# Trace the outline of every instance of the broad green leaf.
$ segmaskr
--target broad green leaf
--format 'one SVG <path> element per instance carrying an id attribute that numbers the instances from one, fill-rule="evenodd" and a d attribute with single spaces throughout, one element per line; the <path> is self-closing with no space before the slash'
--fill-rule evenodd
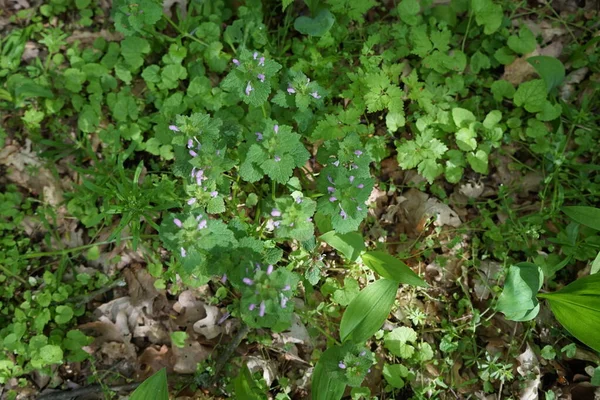
<path id="1" fill-rule="evenodd" d="M 402 0 L 397 8 L 400 19 L 404 22 L 409 25 L 416 25 L 418 21 L 418 15 L 420 11 L 420 5 L 418 0 Z"/>
<path id="2" fill-rule="evenodd" d="M 467 154 L 467 160 L 472 169 L 476 172 L 483 174 L 487 174 L 488 170 L 488 155 L 485 151 L 481 150 L 477 150 L 476 152 L 471 152 Z"/>
<path id="3" fill-rule="evenodd" d="M 477 147 L 476 134 L 474 130 L 470 128 L 461 128 L 455 133 L 456 143 L 459 149 L 465 151 L 474 151 Z"/>
<path id="4" fill-rule="evenodd" d="M 496 4 L 491 0 L 472 0 L 471 5 L 472 9 L 475 14 L 475 19 L 478 25 L 484 27 L 484 32 L 486 35 L 490 35 L 496 31 L 501 26 L 504 15 L 503 16 L 502 7 Z"/>
<path id="5" fill-rule="evenodd" d="M 397 281 L 386 279 L 381 279 L 369 285 L 359 293 L 349 305 L 342 318 L 340 325 L 340 336 L 342 341 L 350 340 L 355 343 L 363 343 L 371 337 L 381 326 L 387 318 L 395 299 L 398 286 Z"/>
<path id="6" fill-rule="evenodd" d="M 591 207 L 585 206 L 566 206 L 562 207 L 562 211 L 573 220 L 578 223 L 591 228 L 595 230 L 600 230 L 600 208 Z"/>
<path id="7" fill-rule="evenodd" d="M 600 270 L 600 251 L 595 258 L 592 264 L 590 274 L 594 274 L 599 272 Z"/>
<path id="8" fill-rule="evenodd" d="M 44 345 L 39 351 L 39 357 L 46 365 L 50 364 L 54 364 L 61 363 L 63 358 L 63 352 L 60 346 L 54 345 Z"/>
<path id="9" fill-rule="evenodd" d="M 511 265 L 505 280 L 504 288 L 497 302 L 496 309 L 504 314 L 507 319 L 515 321 L 525 321 L 533 319 L 539 311 L 539 305 L 536 296 L 543 283 L 543 273 L 540 267 L 531 263 L 524 262 L 515 265 Z"/>
<path id="10" fill-rule="evenodd" d="M 546 89 L 546 85 L 544 81 L 540 79 L 536 79 L 520 84 L 514 96 L 514 104 L 520 107 L 523 106 L 527 111 L 533 113 L 542 111 L 544 105 L 546 101 L 547 92 Z"/>
<path id="11" fill-rule="evenodd" d="M 169 400 L 166 370 L 167 369 L 163 368 L 157 372 L 146 380 L 133 392 L 129 398 L 131 400 L 145 400 L 149 399 L 158 400 Z"/>
<path id="12" fill-rule="evenodd" d="M 410 327 L 401 326 L 386 334 L 384 339 L 385 347 L 394 355 L 406 359 L 412 357 L 415 351 L 415 347 L 413 345 L 417 338 L 417 333 Z"/>
<path id="13" fill-rule="evenodd" d="M 312 380 L 312 400 L 337 400 L 341 399 L 344 393 L 346 386 L 342 379 L 341 373 L 338 364 L 344 358 L 345 353 L 341 347 L 337 346 L 332 346 L 325 351 L 321 356 L 314 369 Z"/>
<path id="14" fill-rule="evenodd" d="M 466 109 L 457 107 L 452 109 L 452 116 L 455 123 L 457 127 L 467 126 L 472 122 L 476 121 L 474 114 L 470 111 Z"/>
<path id="15" fill-rule="evenodd" d="M 243 365 L 238 375 L 234 380 L 234 390 L 236 399 L 245 400 L 260 400 L 265 397 L 260 394 L 260 390 L 258 387 L 247 366 Z"/>
<path id="16" fill-rule="evenodd" d="M 527 62 L 532 65 L 545 82 L 546 83 L 548 92 L 562 83 L 565 77 L 565 68 L 561 61 L 554 57 L 546 56 L 536 56 L 527 58 Z"/>
<path id="17" fill-rule="evenodd" d="M 409 376 L 409 372 L 408 368 L 401 364 L 395 364 L 391 365 L 386 363 L 383 368 L 383 375 L 387 383 L 393 387 L 397 389 L 401 389 L 405 386 L 405 382 L 403 378 L 407 378 Z"/>
<path id="18" fill-rule="evenodd" d="M 401 283 L 424 287 L 428 286 L 426 282 L 422 279 L 403 262 L 397 258 L 385 252 L 379 251 L 370 251 L 362 255 L 362 261 L 370 268 L 382 277 Z"/>
<path id="19" fill-rule="evenodd" d="M 515 89 L 511 83 L 505 80 L 495 80 L 492 84 L 490 89 L 496 101 L 500 101 L 504 98 L 512 99 L 515 93 Z"/>
<path id="20" fill-rule="evenodd" d="M 507 44 L 510 49 L 519 54 L 525 54 L 530 53 L 536 48 L 537 44 L 535 37 L 529 28 L 525 25 L 521 25 L 518 35 L 511 35 L 508 39 Z"/>
<path id="21" fill-rule="evenodd" d="M 330 231 L 320 236 L 321 241 L 322 240 L 340 252 L 349 260 L 353 262 L 357 260 L 360 255 L 365 249 L 364 239 L 360 233 L 356 232 L 352 232 L 344 234 L 339 234 L 334 231 Z"/>
<path id="22" fill-rule="evenodd" d="M 556 292 L 539 294 L 538 297 L 546 299 L 550 304 L 551 309 L 559 322 L 575 337 L 596 351 L 600 351 L 600 312 L 600 274 L 594 274 L 578 279 L 560 290 Z"/>
<path id="23" fill-rule="evenodd" d="M 329 10 L 323 9 L 313 18 L 305 16 L 301 16 L 296 19 L 294 23 L 294 28 L 299 32 L 306 35 L 320 37 L 329 31 L 335 22 L 335 18 Z"/>

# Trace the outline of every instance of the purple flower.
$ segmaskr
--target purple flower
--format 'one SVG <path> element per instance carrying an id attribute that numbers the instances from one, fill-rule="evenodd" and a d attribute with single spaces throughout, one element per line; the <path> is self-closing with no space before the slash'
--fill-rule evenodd
<path id="1" fill-rule="evenodd" d="M 272 209 L 271 214 L 271 216 L 276 217 L 280 217 L 281 215 L 281 211 L 277 209 Z"/>
<path id="2" fill-rule="evenodd" d="M 253 285 L 254 281 L 247 277 L 244 277 L 242 281 L 247 285 Z"/>
<path id="3" fill-rule="evenodd" d="M 216 198 L 218 195 L 218 191 L 214 190 L 216 191 L 212 191 L 210 194 L 212 198 Z"/>
<path id="4" fill-rule="evenodd" d="M 334 184 L 333 179 L 332 180 L 331 175 L 330 177 L 328 174 L 327 179 L 331 184 Z"/>
<path id="5" fill-rule="evenodd" d="M 182 227 L 182 223 L 180 219 L 176 218 L 175 217 L 174 221 L 173 221 L 176 226 L 180 228 Z"/>
<path id="6" fill-rule="evenodd" d="M 200 230 L 205 229 L 207 226 L 207 220 L 201 220 L 198 225 L 197 229 Z"/>
<path id="7" fill-rule="evenodd" d="M 359 206 L 357 206 L 357 211 L 362 211 L 362 208 Z"/>
<path id="8" fill-rule="evenodd" d="M 351 166 L 351 169 L 358 169 L 359 168 L 358 165 L 357 165 L 353 163 Z"/>
<path id="9" fill-rule="evenodd" d="M 277 133 L 278 135 L 279 128 L 280 127 L 276 124 L 277 125 L 274 125 L 273 129 L 276 135 Z"/>
<path id="10" fill-rule="evenodd" d="M 193 141 L 192 139 L 188 139 L 187 145 L 188 149 L 191 149 L 193 146 Z"/>
<path id="11" fill-rule="evenodd" d="M 347 219 L 347 215 L 345 211 L 342 209 L 339 214 L 344 220 Z"/>
<path id="12" fill-rule="evenodd" d="M 258 65 L 260 66 L 264 66 L 265 61 L 265 57 L 260 57 Z"/>
<path id="13" fill-rule="evenodd" d="M 193 205 L 195 203 L 197 199 L 196 198 L 192 198 L 188 200 L 187 203 L 189 205 Z"/>
<path id="14" fill-rule="evenodd" d="M 341 360 L 338 365 L 339 368 L 342 369 L 346 369 L 346 366 Z"/>
<path id="15" fill-rule="evenodd" d="M 171 131 L 178 132 L 181 130 L 175 125 L 169 125 L 169 127 L 168 127 Z"/>
<path id="16" fill-rule="evenodd" d="M 240 66 L 240 64 L 239 60 L 235 59 L 232 60 L 232 61 L 236 66 Z"/>
<path id="17" fill-rule="evenodd" d="M 301 197 L 297 197 L 295 200 L 295 201 L 297 204 L 301 204 L 303 200 L 302 199 Z"/>
<path id="18" fill-rule="evenodd" d="M 329 193 L 331 193 L 335 192 L 335 188 L 331 186 L 328 186 L 327 189 Z"/>
<path id="19" fill-rule="evenodd" d="M 335 160 L 337 161 L 333 162 L 333 165 L 337 167 L 339 166 L 340 162 L 339 160 Z"/>
<path id="20" fill-rule="evenodd" d="M 221 282 L 224 283 L 226 283 L 228 278 L 227 279 L 227 274 L 223 274 L 222 279 L 221 277 Z"/>
<path id="21" fill-rule="evenodd" d="M 196 221 L 200 221 L 202 218 L 202 214 L 200 214 L 196 217 Z"/>
<path id="22" fill-rule="evenodd" d="M 180 250 L 181 256 L 182 257 L 186 257 L 187 253 L 185 249 L 182 246 Z"/>
<path id="23" fill-rule="evenodd" d="M 281 158 L 279 156 L 275 155 L 274 158 L 275 161 L 277 162 L 281 161 Z"/>
<path id="24" fill-rule="evenodd" d="M 204 173 L 203 169 L 201 169 L 196 172 L 196 178 L 201 179 L 203 178 Z"/>
<path id="25" fill-rule="evenodd" d="M 289 291 L 291 289 L 290 285 L 286 285 L 283 289 L 285 291 Z"/>
<path id="26" fill-rule="evenodd" d="M 253 54 L 253 59 L 256 60 L 258 56 L 258 54 L 259 53 L 255 52 Z"/>
<path id="27" fill-rule="evenodd" d="M 273 224 L 273 226 L 278 227 L 280 226 L 281 221 L 274 221 Z"/>
<path id="28" fill-rule="evenodd" d="M 309 94 L 311 95 L 311 96 L 316 99 L 320 99 L 322 97 L 317 93 L 319 92 L 315 91 Z"/>
<path id="29" fill-rule="evenodd" d="M 334 202 L 337 201 L 337 198 L 333 196 L 332 195 L 329 199 L 330 202 Z"/>
<path id="30" fill-rule="evenodd" d="M 189 154 L 193 157 L 196 157 L 198 154 L 193 150 L 189 150 Z"/>
<path id="31" fill-rule="evenodd" d="M 257 76 L 258 79 L 262 82 L 266 81 L 265 80 L 265 75 L 261 73 L 260 72 Z"/>
<path id="32" fill-rule="evenodd" d="M 231 314 L 228 312 L 227 312 L 218 320 L 217 324 L 220 325 L 226 320 L 228 319 Z"/>
<path id="33" fill-rule="evenodd" d="M 297 92 L 295 90 L 290 84 L 287 89 L 287 91 L 289 94 L 293 94 Z"/>
<path id="34" fill-rule="evenodd" d="M 284 297 L 283 296 L 280 303 L 281 307 L 282 308 L 286 308 L 286 305 L 288 301 L 288 298 Z"/>
<path id="35" fill-rule="evenodd" d="M 364 153 L 360 150 L 355 150 L 354 153 L 357 157 L 359 157 Z"/>
<path id="36" fill-rule="evenodd" d="M 253 311 L 255 309 L 256 305 L 253 303 L 249 305 L 248 309 L 251 311 Z"/>
<path id="37" fill-rule="evenodd" d="M 250 94 L 250 93 L 253 89 L 251 85 L 251 83 L 249 80 L 245 89 L 245 93 L 248 97 Z"/>
<path id="38" fill-rule="evenodd" d="M 259 141 L 263 140 L 263 136 L 262 133 L 258 132 L 255 133 L 257 141 Z"/>
<path id="39" fill-rule="evenodd" d="M 354 181 L 355 177 L 354 176 L 350 176 L 349 179 L 350 183 L 352 183 Z"/>
<path id="40" fill-rule="evenodd" d="M 260 304 L 259 309 L 259 316 L 262 317 L 265 315 L 265 309 L 266 307 L 264 302 L 263 300 Z"/>
<path id="41" fill-rule="evenodd" d="M 357 188 L 362 189 L 364 188 L 364 184 L 360 183 L 362 184 L 357 185 Z"/>
<path id="42" fill-rule="evenodd" d="M 274 268 L 273 265 L 269 265 L 266 271 L 266 274 L 269 275 L 272 273 Z"/>

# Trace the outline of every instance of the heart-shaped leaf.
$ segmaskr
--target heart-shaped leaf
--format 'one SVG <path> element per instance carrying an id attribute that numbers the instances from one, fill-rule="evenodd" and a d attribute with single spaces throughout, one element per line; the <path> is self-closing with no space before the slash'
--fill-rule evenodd
<path id="1" fill-rule="evenodd" d="M 313 18 L 305 16 L 301 16 L 296 19 L 294 23 L 294 28 L 301 33 L 306 35 L 320 37 L 329 31 L 335 22 L 335 18 L 329 10 L 323 9 Z"/>

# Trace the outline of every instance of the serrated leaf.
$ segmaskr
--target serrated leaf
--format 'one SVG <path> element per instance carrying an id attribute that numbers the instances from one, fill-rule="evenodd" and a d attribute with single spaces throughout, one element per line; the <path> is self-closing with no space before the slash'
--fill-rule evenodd
<path id="1" fill-rule="evenodd" d="M 598 335 L 600 328 L 600 274 L 594 274 L 578 279 L 560 290 L 556 292 L 539 294 L 538 297 L 546 299 L 550 304 L 551 309 L 559 322 L 575 337 L 596 351 L 600 351 L 600 335 Z"/>
<path id="2" fill-rule="evenodd" d="M 514 104 L 520 107 L 522 106 L 529 112 L 534 113 L 539 112 L 542 110 L 545 103 L 547 94 L 546 85 L 544 81 L 540 79 L 537 79 L 520 84 L 514 96 Z"/>
<path id="3" fill-rule="evenodd" d="M 362 255 L 362 261 L 370 268 L 382 277 L 401 283 L 424 287 L 428 287 L 427 283 L 414 272 L 403 262 L 397 258 L 387 253 L 379 251 L 369 251 Z"/>
<path id="4" fill-rule="evenodd" d="M 381 326 L 387 318 L 395 299 L 398 286 L 398 282 L 388 279 L 381 279 L 365 287 L 353 300 L 345 311 L 340 324 L 340 337 L 342 341 L 350 341 L 354 343 L 362 343 L 369 339 Z"/>

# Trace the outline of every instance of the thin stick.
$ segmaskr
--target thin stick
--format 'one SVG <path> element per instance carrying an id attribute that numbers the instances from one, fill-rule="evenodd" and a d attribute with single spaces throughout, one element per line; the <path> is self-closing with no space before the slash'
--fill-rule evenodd
<path id="1" fill-rule="evenodd" d="M 43 395 L 37 399 L 40 400 L 70 400 L 82 396 L 90 394 L 98 393 L 103 391 L 105 387 L 101 385 L 92 385 L 78 389 L 55 392 Z M 140 382 L 133 383 L 109 387 L 110 390 L 115 392 L 124 391 L 130 391 L 138 387 L 142 383 Z"/>

